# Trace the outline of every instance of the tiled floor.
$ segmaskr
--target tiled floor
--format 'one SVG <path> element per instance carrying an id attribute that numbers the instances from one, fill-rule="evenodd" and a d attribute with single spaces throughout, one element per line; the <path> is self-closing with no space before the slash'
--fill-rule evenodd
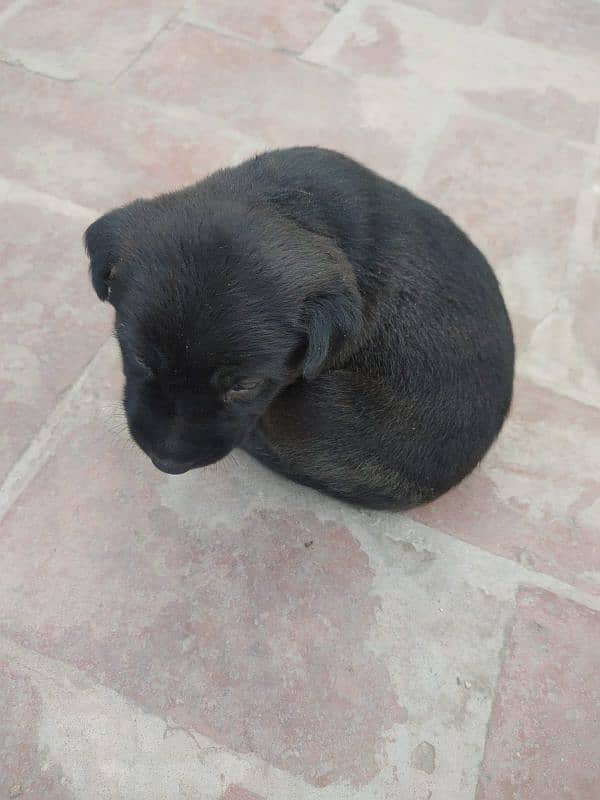
<path id="1" fill-rule="evenodd" d="M 542 800 L 597 800 L 600 794 L 600 5 L 599 0 L 318 0 L 66 2 L 43 0 L 0 0 L 0 480 L 0 800 Z M 355 510 L 275 477 L 241 454 L 205 471 L 172 478 L 159 474 L 127 440 L 118 407 L 120 380 L 108 309 L 97 302 L 88 283 L 80 234 L 99 212 L 138 196 L 178 187 L 266 147 L 315 142 L 343 149 L 438 204 L 464 226 L 493 262 L 502 281 L 518 341 L 518 376 L 512 418 L 477 472 L 440 501 L 404 516 Z"/>

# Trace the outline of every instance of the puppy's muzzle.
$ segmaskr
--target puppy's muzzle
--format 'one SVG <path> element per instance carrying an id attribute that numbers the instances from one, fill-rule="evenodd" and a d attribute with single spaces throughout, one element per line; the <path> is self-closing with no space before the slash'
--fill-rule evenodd
<path id="1" fill-rule="evenodd" d="M 163 472 L 174 475 L 182 474 L 199 465 L 195 462 L 185 462 L 169 459 L 162 459 L 152 458 L 153 465 Z"/>

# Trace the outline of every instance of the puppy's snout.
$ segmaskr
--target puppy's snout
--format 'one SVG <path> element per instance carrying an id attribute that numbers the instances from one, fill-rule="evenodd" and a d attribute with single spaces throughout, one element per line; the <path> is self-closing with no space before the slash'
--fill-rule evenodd
<path id="1" fill-rule="evenodd" d="M 182 444 L 176 449 L 162 447 L 158 449 L 151 448 L 146 450 L 154 465 L 160 470 L 166 473 L 175 475 L 184 473 L 192 469 L 207 466 L 225 457 L 232 450 L 233 443 L 219 442 L 206 442 L 201 445 Z"/>
<path id="2" fill-rule="evenodd" d="M 172 475 L 182 474 L 190 470 L 195 466 L 195 462 L 183 462 L 172 459 L 160 459 L 152 457 L 153 464 L 160 470 L 168 474 L 174 474 Z"/>

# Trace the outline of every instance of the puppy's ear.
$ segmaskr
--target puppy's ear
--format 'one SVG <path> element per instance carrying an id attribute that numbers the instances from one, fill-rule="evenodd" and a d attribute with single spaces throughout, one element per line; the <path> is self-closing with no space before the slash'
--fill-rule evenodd
<path id="1" fill-rule="evenodd" d="M 327 359 L 337 353 L 348 343 L 350 338 L 356 337 L 360 332 L 362 325 L 362 303 L 357 291 L 348 287 L 344 287 L 338 291 L 319 293 L 308 298 L 305 302 L 303 310 L 303 326 L 308 340 L 303 365 L 303 377 L 307 380 L 312 380 L 318 375 Z"/>
<path id="2" fill-rule="evenodd" d="M 89 226 L 84 235 L 85 248 L 90 259 L 90 273 L 93 286 L 100 300 L 104 301 L 109 298 L 111 281 L 114 276 L 118 259 L 120 218 L 121 210 L 117 209 L 104 215 Z"/>

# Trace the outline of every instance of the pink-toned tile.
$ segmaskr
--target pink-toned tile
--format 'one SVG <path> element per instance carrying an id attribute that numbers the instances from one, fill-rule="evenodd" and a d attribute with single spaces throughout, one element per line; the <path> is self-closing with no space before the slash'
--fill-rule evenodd
<path id="1" fill-rule="evenodd" d="M 594 191 L 597 196 L 596 205 L 595 222 L 594 220 L 592 234 L 593 244 L 595 249 L 600 250 L 600 168 L 596 173 L 594 187 Z M 599 128 L 600 126 L 600 120 L 599 122 Z"/>
<path id="2" fill-rule="evenodd" d="M 232 784 L 227 789 L 220 799 L 221 800 L 264 800 L 264 798 L 237 785 Z"/>
<path id="3" fill-rule="evenodd" d="M 600 409 L 579 403 L 520 379 L 516 384 L 515 397 L 511 414 L 498 440 L 482 464 L 467 480 L 434 503 L 411 512 L 413 518 L 539 571 L 550 574 L 593 593 L 600 593 L 600 549 L 597 542 L 600 525 Z"/>
<path id="4" fill-rule="evenodd" d="M 3 151 L 2 171 L 5 176 L 16 177 L 43 191 L 65 197 L 101 210 L 125 202 L 143 194 L 154 194 L 194 182 L 220 166 L 245 157 L 259 149 L 255 142 L 213 119 L 172 117 L 159 111 L 141 106 L 126 97 L 53 81 L 0 65 L 0 111 L 2 118 L 0 129 L 0 145 Z"/>
<path id="5" fill-rule="evenodd" d="M 591 296 L 595 283 L 593 246 L 580 254 L 585 263 L 575 267 L 572 246 L 578 199 L 584 188 L 585 155 L 571 147 L 546 136 L 530 134 L 493 121 L 464 116 L 452 119 L 438 142 L 421 188 L 426 197 L 444 209 L 463 227 L 489 258 L 498 275 L 513 322 L 517 345 L 517 365 L 519 373 L 548 388 L 588 404 L 597 404 L 600 396 L 600 374 L 595 334 L 588 329 L 595 317 Z"/>
<path id="6" fill-rule="evenodd" d="M 54 406 L 61 393 L 71 385 L 109 332 L 108 322 L 90 288 L 81 241 L 82 233 L 88 221 L 81 217 L 73 218 L 64 214 L 47 211 L 20 198 L 9 189 L 6 197 L 0 196 L 3 223 L 0 235 L 0 259 L 2 266 L 0 277 L 0 479 L 4 477 Z"/>
<path id="7" fill-rule="evenodd" d="M 386 666 L 371 650 L 368 640 L 379 606 L 379 598 L 372 593 L 373 575 L 366 555 L 344 524 L 319 520 L 309 511 L 296 514 L 283 511 L 256 511 L 226 522 L 211 522 L 216 500 L 210 493 L 221 492 L 220 505 L 230 505 L 230 493 L 258 490 L 233 482 L 206 479 L 196 473 L 190 521 L 161 502 L 161 494 L 170 483 L 143 460 L 140 454 L 109 435 L 93 410 L 65 436 L 58 453 L 38 474 L 5 519 L 0 534 L 4 578 L 0 586 L 0 628 L 12 638 L 44 654 L 69 662 L 96 680 L 126 695 L 141 707 L 169 718 L 176 725 L 192 728 L 241 753 L 252 753 L 321 787 L 341 779 L 360 785 L 376 775 L 387 729 L 407 718 L 395 695 Z M 98 376 L 90 393 L 105 399 L 117 396 L 120 379 L 111 371 Z"/>
<path id="8" fill-rule="evenodd" d="M 152 39 L 181 5 L 175 0 L 133 0 L 123 3 L 112 0 L 89 0 L 75 4 L 59 0 L 34 0 L 23 4 L 18 13 L 10 17 L 0 29 L 0 47 L 11 60 L 15 60 L 33 70 L 66 79 L 89 78 L 99 81 L 108 82 L 124 69 Z"/>
<path id="9" fill-rule="evenodd" d="M 478 0 L 475 2 L 472 0 L 404 0 L 405 4 L 424 10 L 428 11 L 441 17 L 449 18 L 467 24 L 479 24 L 485 20 L 493 4 L 494 0 Z"/>
<path id="10" fill-rule="evenodd" d="M 351 75 L 360 85 L 368 75 L 377 76 L 382 83 L 381 89 L 393 104 L 396 81 L 410 78 L 440 93 L 446 103 L 429 103 L 429 116 L 434 118 L 453 95 L 463 96 L 483 110 L 499 113 L 526 126 L 555 136 L 593 142 L 600 109 L 600 62 L 587 62 L 566 57 L 478 26 L 461 25 L 443 18 L 444 14 L 419 13 L 412 4 L 367 0 L 350 5 L 328 25 L 326 29 L 304 53 L 303 58 Z M 470 3 L 463 9 L 485 15 L 489 9 L 487 3 Z M 459 17 L 460 10 L 452 4 Z"/>
<path id="11" fill-rule="evenodd" d="M 431 99 L 427 90 L 420 97 L 420 103 L 405 101 L 402 84 L 398 88 L 396 116 L 389 113 L 389 97 L 369 100 L 355 82 L 331 70 L 305 63 L 291 57 L 188 25 L 182 25 L 164 33 L 118 84 L 146 95 L 157 101 L 195 107 L 227 119 L 239 129 L 252 132 L 274 145 L 318 144 L 344 151 L 391 175 L 400 176 L 408 152 L 421 132 L 426 108 L 423 98 Z M 387 121 L 394 124 L 382 124 L 380 115 L 385 112 Z M 203 77 L 201 87 L 196 78 L 200 73 Z"/>
<path id="12" fill-rule="evenodd" d="M 529 249 L 536 249 L 550 255 L 559 247 L 561 252 L 553 260 L 562 259 L 574 222 L 575 206 L 583 175 L 583 158 L 580 152 L 545 137 L 528 134 L 498 123 L 465 115 L 452 118 L 436 148 L 425 179 L 424 189 L 430 197 L 434 197 L 469 230 L 475 230 L 486 238 L 486 244 L 493 258 L 501 259 Z M 553 170 L 543 169 L 551 157 Z"/>
<path id="13" fill-rule="evenodd" d="M 575 219 L 576 205 L 583 178 L 584 162 L 583 154 L 550 138 L 517 130 L 503 124 L 464 115 L 450 120 L 435 149 L 421 188 L 423 194 L 457 221 L 489 258 L 500 279 L 516 330 L 518 351 L 526 347 L 534 326 L 553 310 L 563 293 L 567 273 L 569 249 Z"/>
<path id="14" fill-rule="evenodd" d="M 598 710 L 600 703 L 600 614 L 540 590 L 525 588 L 519 592 L 516 618 L 509 636 L 507 657 L 503 666 L 489 727 L 485 753 L 476 800 L 596 800 L 600 791 L 600 728 L 598 722 Z"/>
<path id="15" fill-rule="evenodd" d="M 497 17 L 494 24 L 497 29 L 512 36 L 539 43 L 569 53 L 582 54 L 597 57 L 600 38 L 600 7 L 596 0 L 534 0 L 524 3 L 519 0 L 501 0 Z"/>
<path id="16" fill-rule="evenodd" d="M 581 258 L 569 270 L 565 285 L 552 310 L 542 318 L 530 333 L 526 347 L 522 348 L 519 358 L 519 372 L 538 383 L 589 405 L 600 407 L 600 342 L 597 333 L 597 301 L 600 291 L 600 271 L 596 262 Z"/>
<path id="17" fill-rule="evenodd" d="M 358 23 L 349 30 L 347 37 L 338 51 L 336 59 L 336 67 L 340 67 L 357 75 L 372 74 L 385 77 L 406 75 L 408 71 L 406 64 L 400 29 L 396 26 L 382 7 L 376 5 L 366 7 Z"/>
<path id="18" fill-rule="evenodd" d="M 225 0 L 215 3 L 210 0 L 189 0 L 183 13 L 183 18 L 190 22 L 203 26 L 212 27 L 219 31 L 253 40 L 264 46 L 300 52 L 311 43 L 326 25 L 336 11 L 323 0 L 305 0 L 301 3 L 276 0 L 264 0 L 254 3 L 241 5 L 237 0 Z"/>
<path id="19" fill-rule="evenodd" d="M 563 139 L 593 143 L 600 116 L 600 103 L 596 100 L 578 100 L 575 95 L 551 86 L 541 91 L 525 88 L 517 88 L 487 91 L 465 91 L 465 95 L 476 107 L 503 115 L 537 131 L 544 132 Z"/>
<path id="20" fill-rule="evenodd" d="M 0 661 L 0 761 L 2 765 L 0 772 L 0 796 L 4 800 L 31 799 L 58 800 L 74 800 L 75 796 L 72 792 L 67 779 L 59 765 L 48 760 L 47 755 L 38 745 L 37 734 L 39 726 L 41 701 L 37 690 L 26 676 L 12 670 L 10 664 Z"/>
<path id="21" fill-rule="evenodd" d="M 600 339 L 597 328 L 598 316 L 598 298 L 600 298 L 600 269 L 594 270 L 590 268 L 584 271 L 577 283 L 572 304 L 572 320 L 574 337 L 587 356 L 589 363 L 596 366 L 596 373 L 600 375 Z M 596 396 L 597 404 L 600 405 L 600 390 Z"/>

